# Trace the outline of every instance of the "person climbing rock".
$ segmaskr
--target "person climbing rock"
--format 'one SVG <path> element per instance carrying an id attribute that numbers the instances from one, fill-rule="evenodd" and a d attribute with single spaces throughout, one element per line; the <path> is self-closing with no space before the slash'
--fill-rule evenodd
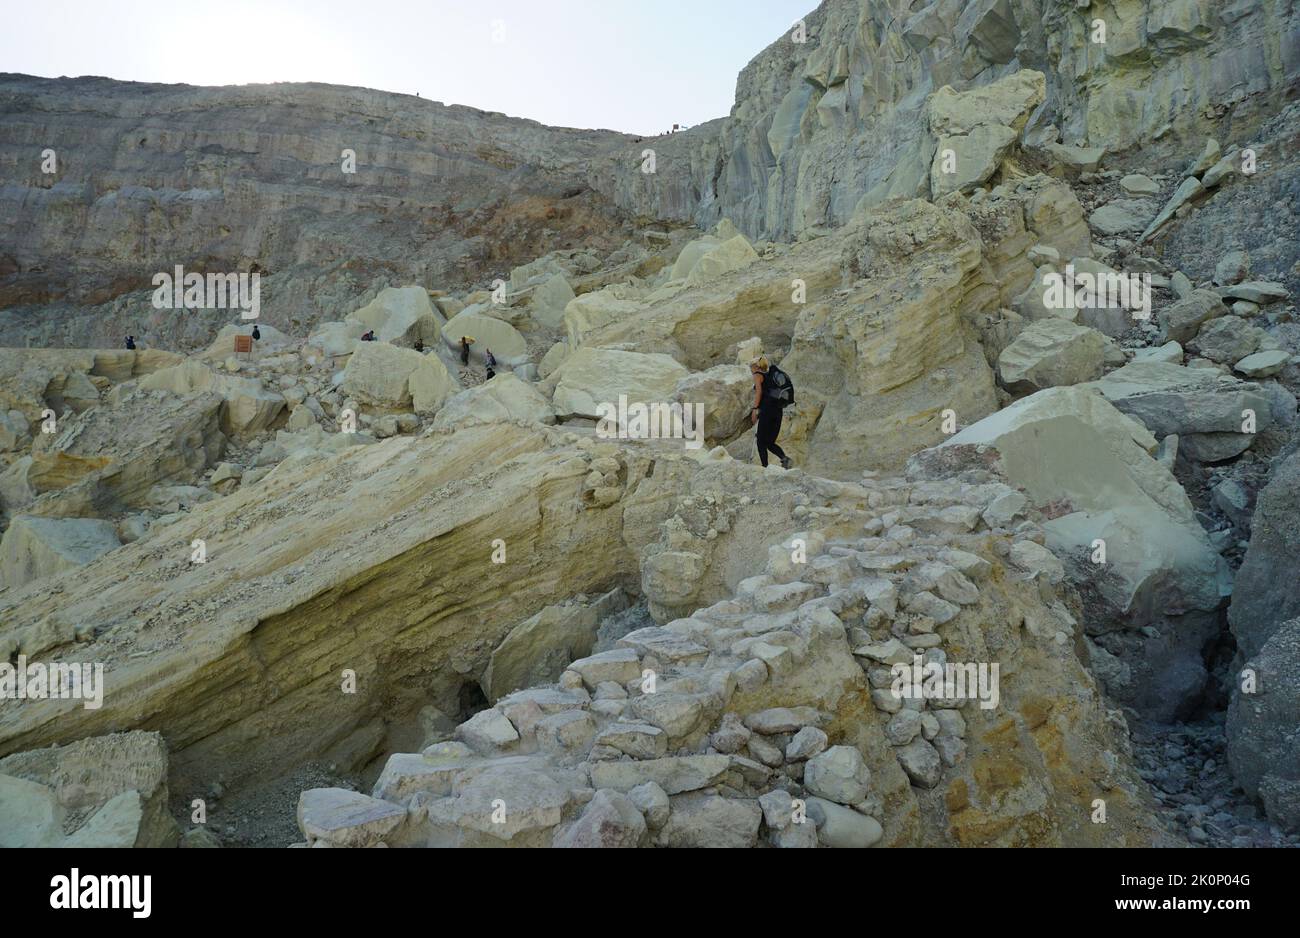
<path id="1" fill-rule="evenodd" d="M 258 341 L 261 339 L 261 335 L 259 326 L 255 324 L 252 331 L 251 336 L 254 341 Z"/>
<path id="2" fill-rule="evenodd" d="M 761 356 L 750 364 L 754 380 L 754 405 L 751 411 L 751 422 L 756 425 L 756 443 L 761 465 L 767 468 L 769 451 L 775 455 L 784 469 L 790 469 L 790 460 L 776 442 L 781 426 L 784 407 L 793 403 L 793 387 L 787 375 L 778 368 L 771 366 L 766 357 Z"/>
<path id="3" fill-rule="evenodd" d="M 490 349 L 485 349 L 486 380 L 490 380 L 495 377 L 495 370 L 497 362 Z"/>
<path id="4" fill-rule="evenodd" d="M 369 330 L 361 336 L 360 341 L 367 342 L 372 342 L 376 341 L 375 334 L 373 330 Z"/>
<path id="5" fill-rule="evenodd" d="M 136 348 L 135 340 L 133 335 L 127 335 L 125 342 L 125 348 L 129 350 L 135 350 Z"/>
<path id="6" fill-rule="evenodd" d="M 474 340 L 466 336 L 462 336 L 460 342 L 461 361 L 463 366 L 468 366 L 470 354 L 470 345 Z"/>

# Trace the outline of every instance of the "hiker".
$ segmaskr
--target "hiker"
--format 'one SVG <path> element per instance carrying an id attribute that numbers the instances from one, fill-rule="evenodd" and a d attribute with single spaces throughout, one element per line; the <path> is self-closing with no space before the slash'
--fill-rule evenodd
<path id="1" fill-rule="evenodd" d="M 136 348 L 135 340 L 133 335 L 128 335 L 126 338 L 125 347 L 129 350 L 135 350 Z"/>
<path id="2" fill-rule="evenodd" d="M 460 341 L 461 349 L 461 360 L 463 366 L 468 366 L 470 354 L 470 345 L 473 340 L 466 336 L 462 336 Z"/>
<path id="3" fill-rule="evenodd" d="M 251 337 L 255 342 L 261 340 L 261 335 L 259 326 L 255 324 L 252 330 Z"/>
<path id="4" fill-rule="evenodd" d="M 495 376 L 495 370 L 497 362 L 489 347 L 485 352 L 486 380 L 492 380 Z"/>
<path id="5" fill-rule="evenodd" d="M 376 341 L 375 334 L 373 330 L 369 330 L 361 336 L 361 341 L 366 342 L 372 342 Z"/>
<path id="6" fill-rule="evenodd" d="M 790 460 L 776 442 L 781 426 L 783 408 L 794 402 L 793 389 L 788 376 L 778 368 L 771 366 L 766 357 L 761 356 L 751 363 L 751 372 L 754 377 L 754 405 L 751 411 L 751 422 L 757 425 L 756 442 L 761 465 L 768 467 L 768 451 L 777 456 L 783 469 L 790 469 Z"/>
<path id="7" fill-rule="evenodd" d="M 424 353 L 424 346 L 422 341 L 418 338 L 414 340 L 414 350 L 420 353 Z"/>

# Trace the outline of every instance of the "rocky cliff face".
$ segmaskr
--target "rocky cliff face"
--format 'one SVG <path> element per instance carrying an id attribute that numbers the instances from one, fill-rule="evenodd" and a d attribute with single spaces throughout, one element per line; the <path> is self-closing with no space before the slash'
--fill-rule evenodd
<path id="1" fill-rule="evenodd" d="M 623 138 L 611 132 L 568 130 L 397 94 L 313 84 L 212 88 L 136 84 L 97 78 L 48 80 L 7 74 L 0 79 L 0 298 L 6 335 L 38 344 L 118 344 L 126 331 L 166 344 L 207 342 L 225 318 L 153 309 L 148 302 L 151 279 L 159 271 L 262 272 L 265 322 L 305 329 L 374 294 L 375 284 L 419 283 L 430 288 L 452 289 L 490 280 L 547 251 L 577 245 L 604 252 L 622 243 L 616 210 L 587 187 L 583 167 L 589 158 Z M 46 149 L 54 150 L 54 173 L 42 172 Z M 355 173 L 345 172 L 346 150 L 354 155 Z"/>
<path id="2" fill-rule="evenodd" d="M 927 98 L 943 86 L 983 85 L 1027 67 L 1047 74 L 1047 98 L 1027 122 L 1025 140 L 1084 145 L 1154 160 L 1186 149 L 1216 127 L 1245 139 L 1293 93 L 1300 74 L 1300 12 L 1287 0 L 1123 0 L 1087 3 L 1070 0 L 909 0 L 886 3 L 827 0 L 806 18 L 806 42 L 799 43 L 793 29 L 757 56 L 738 78 L 736 105 L 729 117 L 656 142 L 658 178 L 642 173 L 631 153 L 597 162 L 595 185 L 632 213 L 711 224 L 726 216 L 750 236 L 789 240 L 816 228 L 844 224 L 862 199 L 929 196 L 929 169 L 934 148 L 923 119 Z"/>

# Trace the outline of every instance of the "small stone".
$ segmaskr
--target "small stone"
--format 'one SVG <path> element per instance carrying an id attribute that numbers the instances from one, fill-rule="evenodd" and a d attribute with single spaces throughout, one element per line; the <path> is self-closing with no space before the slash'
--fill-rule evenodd
<path id="1" fill-rule="evenodd" d="M 828 741 L 827 734 L 818 728 L 811 726 L 806 726 L 798 731 L 786 748 L 785 757 L 787 761 L 794 761 L 805 760 L 820 753 L 826 748 Z"/>
<path id="2" fill-rule="evenodd" d="M 921 715 L 917 710 L 903 709 L 892 717 L 886 725 L 884 732 L 886 737 L 893 745 L 900 746 L 910 743 L 922 730 L 922 720 Z"/>
<path id="3" fill-rule="evenodd" d="M 899 763 L 914 784 L 922 788 L 932 789 L 941 781 L 943 762 L 939 753 L 932 744 L 922 739 L 916 739 L 896 751 Z"/>
<path id="4" fill-rule="evenodd" d="M 657 784 L 651 781 L 639 785 L 631 789 L 627 794 L 628 799 L 641 811 L 649 828 L 654 831 L 660 829 L 668 819 L 670 811 L 670 801 L 666 792 Z"/>
<path id="5" fill-rule="evenodd" d="M 860 752 L 855 748 L 847 746 L 835 746 L 809 760 L 806 764 L 804 776 L 804 786 L 813 794 L 843 804 L 851 804 L 861 801 L 867 796 L 870 779 L 870 773 Z"/>

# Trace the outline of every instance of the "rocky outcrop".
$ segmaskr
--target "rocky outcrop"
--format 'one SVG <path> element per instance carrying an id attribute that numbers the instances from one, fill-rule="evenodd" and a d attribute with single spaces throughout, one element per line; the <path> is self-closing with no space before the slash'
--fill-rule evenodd
<path id="1" fill-rule="evenodd" d="M 1124 2 L 1080 16 L 1077 4 L 1058 0 L 996 0 L 914 3 L 903 9 L 855 0 L 831 0 L 804 18 L 806 43 L 793 28 L 752 61 L 740 75 L 732 115 L 594 162 L 594 186 L 637 214 L 694 221 L 704 228 L 725 217 L 749 236 L 786 239 L 847 222 L 860 202 L 930 196 L 937 142 L 926 120 L 930 101 L 944 94 L 983 93 L 1019 70 L 1034 69 L 1046 75 L 1045 99 L 1022 127 L 989 109 L 987 121 L 958 139 L 988 166 L 1014 141 L 1024 141 L 1074 173 L 1096 169 L 1102 155 L 1143 147 L 1148 161 L 1176 157 L 1200 143 L 1208 122 L 1228 114 L 1237 133 L 1247 135 L 1278 111 L 1297 75 L 1293 50 L 1299 26 L 1294 8 L 1281 0 L 1256 0 L 1222 7 L 1199 0 Z M 639 153 L 647 146 L 656 151 L 656 173 L 641 173 Z M 1099 41 L 1096 20 L 1105 24 L 1104 41 Z"/>
<path id="2" fill-rule="evenodd" d="M 971 485 L 959 492 L 940 486 L 887 484 L 864 489 L 874 509 L 834 512 L 831 530 L 788 534 L 772 547 L 767 573 L 746 578 L 730 594 L 665 625 L 624 634 L 609 649 L 570 663 L 557 680 L 509 695 L 460 725 L 453 741 L 390 756 L 370 795 L 323 790 L 303 792 L 299 814 L 304 846 L 802 847 L 901 846 L 923 842 L 959 845 L 1164 843 L 1125 765 L 1124 746 L 1094 703 L 1096 691 L 1071 649 L 1072 618 L 1061 601 L 1044 599 L 1061 586 L 1042 582 L 1021 558 L 1023 544 L 1002 527 L 982 530 L 979 515 L 1012 491 L 999 484 Z M 996 707 L 971 684 L 944 699 L 898 678 L 890 663 L 954 663 L 960 656 L 1002 666 Z M 1105 826 L 1088 821 L 1092 797 L 1104 798 L 1113 814 Z M 1068 766 L 1095 765 L 1096 777 L 1085 782 Z M 867 537 L 846 536 L 865 517 Z M 315 810 L 337 803 L 327 824 Z"/>
<path id="3" fill-rule="evenodd" d="M 67 847 L 84 848 L 175 847 L 179 831 L 168 810 L 167 750 L 159 734 L 134 731 L 84 739 L 70 744 L 0 758 L 0 847 Z"/>

